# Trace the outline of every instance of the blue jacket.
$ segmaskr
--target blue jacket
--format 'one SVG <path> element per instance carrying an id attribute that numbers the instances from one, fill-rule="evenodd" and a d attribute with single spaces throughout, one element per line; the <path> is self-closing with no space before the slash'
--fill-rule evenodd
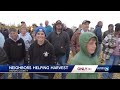
<path id="1" fill-rule="evenodd" d="M 96 27 L 94 31 L 95 34 L 98 38 L 98 43 L 101 44 L 102 42 L 102 35 L 101 26 L 100 28 L 97 24 Z"/>
<path id="2" fill-rule="evenodd" d="M 49 25 L 47 26 L 45 26 L 46 33 L 46 37 L 48 37 L 48 36 L 53 30 L 53 28 Z"/>
<path id="3" fill-rule="evenodd" d="M 0 33 L 0 47 L 3 48 L 5 40 L 5 39 L 2 33 Z"/>

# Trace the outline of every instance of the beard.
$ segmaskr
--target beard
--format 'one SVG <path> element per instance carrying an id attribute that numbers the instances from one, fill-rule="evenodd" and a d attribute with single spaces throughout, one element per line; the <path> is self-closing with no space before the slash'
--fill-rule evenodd
<path id="1" fill-rule="evenodd" d="M 62 30 L 62 28 L 56 28 L 57 32 L 61 32 Z"/>

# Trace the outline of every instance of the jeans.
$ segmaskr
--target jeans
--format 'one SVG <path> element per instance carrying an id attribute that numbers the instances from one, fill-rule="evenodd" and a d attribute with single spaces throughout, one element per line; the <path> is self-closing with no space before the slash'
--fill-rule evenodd
<path id="1" fill-rule="evenodd" d="M 48 79 L 48 76 L 41 75 L 37 74 L 33 74 L 33 79 Z"/>
<path id="2" fill-rule="evenodd" d="M 57 60 L 59 65 L 66 65 L 66 54 L 62 56 L 60 55 L 61 56 L 56 56 Z M 61 78 L 64 79 L 66 78 L 66 73 L 62 73 L 62 74 Z"/>
<path id="3" fill-rule="evenodd" d="M 22 79 L 22 73 L 12 73 L 12 78 L 15 79 Z M 13 62 L 12 65 L 23 65 L 24 64 L 24 60 L 19 61 L 21 62 Z M 3 77 L 3 79 L 8 79 L 8 77 L 9 73 L 5 73 Z"/>
<path id="4" fill-rule="evenodd" d="M 111 55 L 109 60 L 106 60 L 106 65 L 118 65 L 120 61 L 120 56 L 112 55 Z M 112 79 L 113 75 L 113 73 L 103 73 L 102 76 L 103 74 L 103 79 Z"/>

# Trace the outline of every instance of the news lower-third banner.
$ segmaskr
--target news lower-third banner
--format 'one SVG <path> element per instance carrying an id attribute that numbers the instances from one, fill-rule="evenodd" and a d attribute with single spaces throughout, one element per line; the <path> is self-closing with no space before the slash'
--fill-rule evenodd
<path id="1" fill-rule="evenodd" d="M 61 65 L 63 66 L 59 65 L 48 65 L 50 66 L 46 65 L 0 65 L 0 73 L 10 73 L 8 72 L 13 73 L 22 73 L 26 72 L 31 73 L 92 73 L 105 72 L 116 73 L 120 73 L 120 66 L 118 65 L 112 65 L 114 66 L 110 65 L 63 65 L 65 66 Z"/>

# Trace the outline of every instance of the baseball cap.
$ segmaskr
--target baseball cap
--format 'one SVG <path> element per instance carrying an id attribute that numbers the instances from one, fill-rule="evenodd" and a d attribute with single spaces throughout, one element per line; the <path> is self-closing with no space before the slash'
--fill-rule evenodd
<path id="1" fill-rule="evenodd" d="M 89 23 L 89 24 L 92 23 L 88 20 L 84 20 L 82 23 L 82 24 Z"/>
<path id="2" fill-rule="evenodd" d="M 55 24 L 61 24 L 63 23 L 59 20 L 57 20 Z"/>

